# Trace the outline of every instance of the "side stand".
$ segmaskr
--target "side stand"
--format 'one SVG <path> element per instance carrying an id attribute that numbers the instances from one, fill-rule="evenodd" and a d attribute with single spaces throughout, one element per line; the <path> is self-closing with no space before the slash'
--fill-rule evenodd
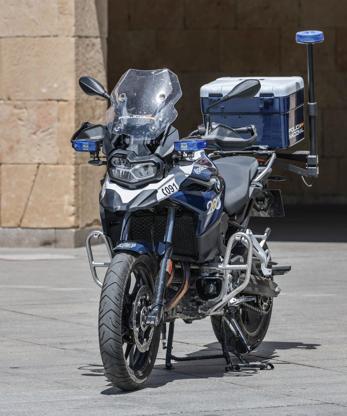
<path id="1" fill-rule="evenodd" d="M 173 347 L 174 329 L 174 320 L 169 323 L 168 339 L 166 344 L 166 325 L 165 323 L 162 330 L 163 340 L 163 349 L 166 349 L 165 365 L 166 369 L 170 370 L 173 369 L 172 361 L 180 362 L 189 361 L 194 361 L 203 360 L 224 358 L 226 362 L 225 372 L 234 371 L 240 371 L 243 369 L 248 369 L 271 370 L 275 367 L 270 363 L 249 363 L 245 358 L 240 355 L 235 355 L 238 359 L 240 363 L 234 364 L 232 362 L 230 353 L 227 349 L 226 343 L 225 328 L 223 339 L 222 348 L 223 354 L 205 355 L 198 355 L 190 357 L 178 357 L 172 354 Z"/>
<path id="2" fill-rule="evenodd" d="M 167 370 L 173 369 L 172 360 L 177 362 L 192 361 L 203 360 L 210 359 L 225 358 L 224 354 L 208 355 L 203 355 L 188 357 L 178 357 L 172 354 L 173 345 L 174 331 L 174 325 L 175 325 L 174 321 L 169 322 L 168 340 L 167 338 L 166 353 L 165 366 Z M 162 333 L 166 333 L 165 329 Z"/>
<path id="3" fill-rule="evenodd" d="M 222 319 L 223 337 L 222 346 L 223 354 L 226 360 L 227 366 L 226 364 L 225 370 L 226 372 L 233 371 L 241 371 L 241 369 L 252 370 L 271 370 L 275 368 L 272 363 L 268 363 L 259 362 L 251 363 L 239 353 L 233 352 L 233 355 L 236 356 L 239 362 L 234 365 L 230 357 L 230 353 L 227 346 L 227 341 L 226 326 L 223 324 L 223 320 L 240 342 L 244 345 L 244 349 L 250 353 L 251 349 L 246 340 L 243 333 L 234 316 L 229 320 L 225 315 Z"/>

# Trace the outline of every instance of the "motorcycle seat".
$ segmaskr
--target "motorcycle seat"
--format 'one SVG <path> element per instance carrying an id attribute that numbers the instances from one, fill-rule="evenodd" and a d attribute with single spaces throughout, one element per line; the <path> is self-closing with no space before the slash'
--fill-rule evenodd
<path id="1" fill-rule="evenodd" d="M 214 163 L 219 171 L 219 175 L 222 176 L 225 182 L 225 192 L 224 207 L 228 214 L 231 215 L 239 213 L 249 200 L 249 186 L 251 181 L 257 173 L 258 167 L 258 162 L 254 157 L 244 156 L 233 156 L 219 159 L 214 161 Z"/>

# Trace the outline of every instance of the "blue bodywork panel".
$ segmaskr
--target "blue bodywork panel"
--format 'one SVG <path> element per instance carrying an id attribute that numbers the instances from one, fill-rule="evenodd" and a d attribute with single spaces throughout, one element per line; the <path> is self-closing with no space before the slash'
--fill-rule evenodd
<path id="1" fill-rule="evenodd" d="M 152 249 L 147 243 L 142 243 L 130 241 L 125 241 L 127 242 L 122 242 L 117 245 L 113 250 L 114 252 L 121 251 L 128 251 L 133 252 L 139 254 L 148 254 L 154 251 Z"/>
<path id="2" fill-rule="evenodd" d="M 224 193 L 222 185 L 219 190 L 211 189 L 204 191 L 201 190 L 197 191 L 181 190 L 173 195 L 170 199 L 175 202 L 194 212 L 198 215 L 198 219 L 196 232 L 196 236 L 200 236 L 205 233 L 207 229 L 211 227 L 214 223 L 218 221 L 223 211 Z M 208 182 L 211 178 L 217 174 L 217 169 L 209 159 L 205 156 L 197 161 L 194 165 L 191 178 L 204 182 Z"/>

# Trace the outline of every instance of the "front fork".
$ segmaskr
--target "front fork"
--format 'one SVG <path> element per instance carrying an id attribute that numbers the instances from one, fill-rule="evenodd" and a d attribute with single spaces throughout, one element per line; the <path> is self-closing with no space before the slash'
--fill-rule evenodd
<path id="1" fill-rule="evenodd" d="M 164 305 L 164 298 L 166 285 L 167 275 L 167 265 L 172 255 L 172 251 L 173 249 L 172 245 L 174 225 L 175 221 L 175 214 L 176 210 L 175 207 L 168 207 L 168 214 L 166 226 L 166 230 L 164 238 L 164 252 L 161 263 L 158 277 L 155 282 L 155 286 L 154 299 L 153 304 L 150 306 L 146 321 L 147 325 L 155 326 L 159 326 L 161 322 L 163 317 Z"/>

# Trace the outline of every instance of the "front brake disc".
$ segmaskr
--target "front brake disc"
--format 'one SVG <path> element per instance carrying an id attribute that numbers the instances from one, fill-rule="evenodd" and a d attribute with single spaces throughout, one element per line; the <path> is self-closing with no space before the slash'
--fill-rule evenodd
<path id="1" fill-rule="evenodd" d="M 137 349 L 142 353 L 148 351 L 150 347 L 154 331 L 154 327 L 147 325 L 146 322 L 148 312 L 151 302 L 151 292 L 148 286 L 142 286 L 137 293 L 135 300 L 133 303 L 132 314 L 132 322 L 134 338 Z"/>

